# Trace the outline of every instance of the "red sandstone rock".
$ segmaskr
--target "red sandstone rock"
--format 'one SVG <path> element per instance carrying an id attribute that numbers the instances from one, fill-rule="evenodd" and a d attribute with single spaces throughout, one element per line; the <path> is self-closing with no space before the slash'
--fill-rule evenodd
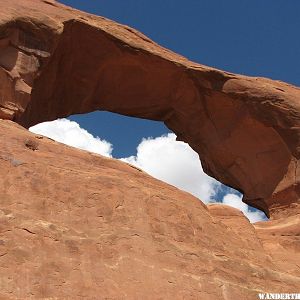
<path id="1" fill-rule="evenodd" d="M 273 221 L 251 225 L 240 212 L 230 207 L 213 205 L 208 208 L 195 198 L 157 180 L 123 163 L 71 148 L 32 134 L 11 121 L 0 121 L 0 299 L 56 298 L 125 299 L 255 299 L 258 292 L 298 292 L 300 284 L 299 247 L 300 177 L 298 163 L 299 157 L 300 89 L 287 84 L 263 78 L 254 78 L 228 73 L 194 63 L 158 45 L 137 31 L 106 19 L 81 12 L 52 1 L 32 0 L 1 0 L 0 9 L 0 118 L 12 120 L 27 127 L 39 122 L 100 109 L 138 117 L 164 121 L 166 125 L 176 133 L 179 139 L 186 141 L 200 154 L 203 166 L 208 174 L 244 192 L 244 201 L 271 214 Z"/>
<path id="2" fill-rule="evenodd" d="M 243 215 L 234 208 L 223 206 L 209 206 L 209 210 L 202 202 L 190 195 L 151 177 L 145 173 L 119 161 L 72 148 L 33 134 L 10 121 L 0 121 L 0 135 L 4 141 L 0 145 L 0 166 L 2 179 L 0 185 L 0 299 L 200 299 L 257 299 L 257 292 L 296 292 L 300 285 L 299 250 L 299 237 L 297 228 L 285 232 L 290 235 L 282 239 L 293 243 L 277 245 L 277 238 L 273 236 L 273 231 L 281 235 L 283 231 L 277 231 L 276 226 L 283 227 L 276 221 L 253 226 Z"/>

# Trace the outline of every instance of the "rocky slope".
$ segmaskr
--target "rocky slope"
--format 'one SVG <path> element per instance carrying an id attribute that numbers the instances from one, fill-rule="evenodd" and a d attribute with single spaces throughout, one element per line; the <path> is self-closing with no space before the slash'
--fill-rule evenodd
<path id="1" fill-rule="evenodd" d="M 300 89 L 287 84 L 263 78 L 254 78 L 232 74 L 194 63 L 158 45 L 137 31 L 109 20 L 72 9 L 52 0 L 2 0 L 0 4 L 0 72 L 0 153 L 0 296 L 4 299 L 52 298 L 129 299 L 255 299 L 258 292 L 299 292 L 300 280 L 299 247 L 300 183 L 299 159 Z M 27 127 L 39 122 L 98 109 L 162 121 L 200 154 L 205 171 L 224 183 L 244 192 L 244 201 L 265 211 L 273 221 L 252 225 L 235 209 L 224 206 L 206 206 L 190 195 L 158 181 L 138 170 L 123 163 L 61 145 L 45 138 L 31 134 L 17 123 Z"/>

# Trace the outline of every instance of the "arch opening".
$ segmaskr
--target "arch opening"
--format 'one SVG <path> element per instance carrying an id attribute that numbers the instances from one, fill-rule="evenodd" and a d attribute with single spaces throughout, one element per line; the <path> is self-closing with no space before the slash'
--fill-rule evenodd
<path id="1" fill-rule="evenodd" d="M 222 203 L 238 209 L 253 223 L 267 220 L 264 213 L 242 202 L 242 194 L 236 190 L 207 175 L 203 170 L 198 154 L 186 143 L 176 140 L 176 135 L 161 122 L 130 117 L 108 112 L 98 111 L 87 114 L 73 115 L 66 119 L 58 119 L 53 121 L 41 123 L 31 127 L 29 131 L 47 136 L 59 142 L 78 148 L 120 160 L 133 165 L 141 169 L 156 178 L 174 186 L 191 194 L 207 204 Z"/>
<path id="2" fill-rule="evenodd" d="M 13 120 L 27 128 L 41 122 L 69 116 L 73 114 L 104 110 L 130 116 L 160 121 L 175 132 L 178 139 L 188 143 L 201 157 L 204 171 L 222 182 L 243 192 L 243 202 L 260 209 L 268 216 L 279 217 L 283 208 L 288 210 L 299 201 L 299 179 L 293 175 L 298 173 L 298 148 L 297 119 L 297 115 L 284 113 L 294 110 L 298 92 L 294 88 L 265 79 L 245 77 L 198 65 L 159 46 L 142 36 L 119 26 L 113 31 L 107 30 L 107 26 L 93 24 L 77 19 L 68 19 L 63 24 L 63 28 L 49 49 L 49 56 L 40 69 L 30 89 L 30 96 L 25 103 L 20 102 L 17 111 L 13 113 Z M 296 97 L 283 96 L 282 91 L 288 90 Z M 288 195 L 283 199 L 282 194 Z"/>
<path id="3" fill-rule="evenodd" d="M 284 83 L 262 78 L 241 76 L 204 66 L 190 61 L 160 46 L 135 30 L 102 18 L 98 19 L 78 12 L 65 14 L 60 10 L 45 13 L 41 5 L 37 9 L 38 15 L 16 19 L 14 3 L 8 10 L 1 32 L 2 52 L 5 61 L 0 68 L 0 76 L 5 86 L 1 92 L 0 109 L 0 117 L 12 120 L 27 128 L 41 122 L 69 116 L 76 113 L 86 113 L 98 110 L 105 110 L 126 115 L 162 121 L 177 134 L 177 138 L 188 143 L 202 158 L 202 165 L 206 173 L 243 192 L 243 201 L 262 210 L 275 219 L 288 215 L 294 215 L 295 207 L 299 207 L 299 100 L 299 89 Z"/>

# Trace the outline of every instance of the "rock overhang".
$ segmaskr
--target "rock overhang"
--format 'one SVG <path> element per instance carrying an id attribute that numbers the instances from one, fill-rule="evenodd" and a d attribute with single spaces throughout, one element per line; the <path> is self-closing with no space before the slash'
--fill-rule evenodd
<path id="1" fill-rule="evenodd" d="M 0 15 L 1 20 L 0 63 L 5 54 L 12 56 L 16 52 L 16 58 L 9 67 L 1 64 L 0 72 L 2 85 L 0 107 L 1 117 L 11 119 L 27 127 L 40 122 L 68 116 L 75 113 L 84 113 L 96 110 L 105 110 L 132 116 L 162 121 L 177 135 L 178 139 L 185 141 L 200 155 L 203 167 L 206 172 L 220 181 L 241 191 L 244 195 L 243 201 L 262 210 L 268 215 L 279 216 L 281 210 L 289 214 L 299 207 L 299 161 L 300 90 L 288 84 L 263 78 L 253 78 L 225 72 L 194 63 L 158 45 L 137 31 L 109 20 L 73 10 L 57 2 L 35 1 L 36 6 L 32 10 L 22 11 L 22 15 L 16 13 L 16 7 L 34 2 L 27 0 L 21 3 L 14 1 L 7 1 L 7 15 Z"/>

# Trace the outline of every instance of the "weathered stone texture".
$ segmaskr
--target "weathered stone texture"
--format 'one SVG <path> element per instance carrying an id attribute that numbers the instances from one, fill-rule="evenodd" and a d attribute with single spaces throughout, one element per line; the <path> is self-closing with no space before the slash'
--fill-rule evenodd
<path id="1" fill-rule="evenodd" d="M 109 20 L 72 9 L 52 0 L 0 0 L 0 119 L 1 144 L 0 149 L 0 295 L 3 299 L 45 298 L 138 299 L 253 299 L 259 291 L 296 292 L 300 285 L 299 248 L 300 176 L 299 165 L 300 143 L 300 89 L 282 82 L 238 75 L 194 63 L 158 45 L 136 30 Z M 17 124 L 28 127 L 40 122 L 97 110 L 106 110 L 126 115 L 162 121 L 200 155 L 204 170 L 210 175 L 244 193 L 244 202 L 261 209 L 272 218 L 271 222 L 252 225 L 237 210 L 223 206 L 206 206 L 191 196 L 156 180 L 145 174 L 120 162 L 73 149 L 31 134 Z"/>

